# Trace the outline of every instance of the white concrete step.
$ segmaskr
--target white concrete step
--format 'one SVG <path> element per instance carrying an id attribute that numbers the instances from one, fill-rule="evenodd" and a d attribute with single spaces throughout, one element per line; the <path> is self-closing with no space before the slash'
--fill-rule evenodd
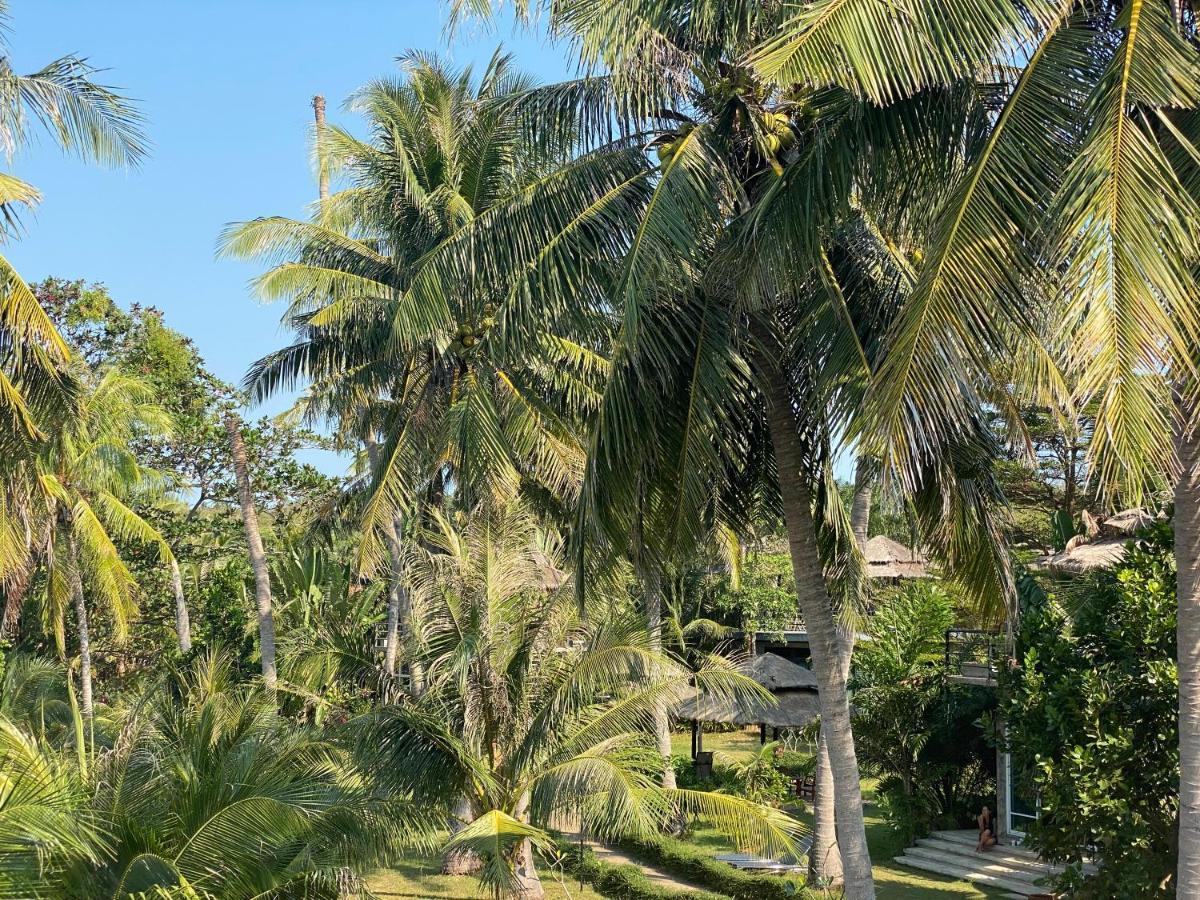
<path id="1" fill-rule="evenodd" d="M 895 858 L 893 862 L 916 869 L 972 882 L 1007 891 L 1016 896 L 1026 898 L 1043 890 L 1026 881 L 1007 878 L 993 873 L 969 868 L 954 862 L 911 857 L 906 853 Z"/>
<path id="2" fill-rule="evenodd" d="M 1015 896 L 1023 897 L 1046 892 L 1047 888 L 1038 882 L 1058 872 L 1059 868 L 1041 861 L 1033 851 L 1017 846 L 999 845 L 981 853 L 974 852 L 978 837 L 975 831 L 936 831 L 896 858 L 896 862 L 915 868 L 974 882 L 1006 891 Z"/>
<path id="3" fill-rule="evenodd" d="M 1050 870 L 1034 871 L 1011 865 L 1000 859 L 983 854 L 973 854 L 973 858 L 962 854 L 951 854 L 932 847 L 909 847 L 903 854 L 915 862 L 923 860 L 940 864 L 955 865 L 964 871 L 979 871 L 991 873 L 1004 878 L 1027 885 L 1035 894 L 1041 886 L 1037 883 L 1039 879 L 1053 874 Z"/>
<path id="4" fill-rule="evenodd" d="M 975 851 L 974 846 L 932 836 L 918 840 L 916 845 L 905 852 L 915 852 L 919 855 L 934 855 L 946 858 L 954 858 L 966 865 L 982 862 L 1000 866 L 1027 877 L 1032 880 L 1056 873 L 1059 869 L 1040 860 L 1034 854 L 1027 852 L 1013 852 L 1014 848 L 1003 846 L 995 846 L 981 853 Z"/>

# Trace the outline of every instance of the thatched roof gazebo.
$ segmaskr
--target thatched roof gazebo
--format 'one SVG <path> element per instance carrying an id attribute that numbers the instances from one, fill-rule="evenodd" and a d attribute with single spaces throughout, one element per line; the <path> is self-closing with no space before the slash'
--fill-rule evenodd
<path id="1" fill-rule="evenodd" d="M 926 558 L 916 551 L 886 536 L 879 535 L 868 540 L 863 550 L 868 578 L 888 579 L 924 578 L 929 577 Z"/>
<path id="2" fill-rule="evenodd" d="M 739 670 L 772 693 L 775 703 L 754 697 L 740 698 L 719 698 L 699 693 L 681 703 L 676 711 L 677 718 L 692 721 L 692 758 L 702 751 L 702 732 L 700 725 L 704 722 L 760 726 L 762 738 L 765 742 L 766 729 L 792 729 L 805 727 L 819 716 L 819 707 L 816 677 L 810 670 L 773 653 L 757 654 Z"/>

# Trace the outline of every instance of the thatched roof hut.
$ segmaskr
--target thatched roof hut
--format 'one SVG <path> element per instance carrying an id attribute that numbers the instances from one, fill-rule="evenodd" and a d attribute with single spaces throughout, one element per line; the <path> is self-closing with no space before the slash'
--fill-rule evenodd
<path id="1" fill-rule="evenodd" d="M 774 704 L 755 697 L 738 699 L 716 698 L 701 693 L 682 702 L 676 711 L 677 718 L 699 722 L 714 722 L 743 725 L 764 725 L 776 728 L 801 728 L 818 717 L 819 709 L 816 677 L 810 670 L 773 653 L 764 653 L 754 657 L 741 667 L 741 671 L 774 694 Z"/>
<path id="2" fill-rule="evenodd" d="M 880 535 L 868 540 L 863 551 L 866 563 L 867 575 L 871 578 L 888 578 L 893 579 L 930 577 L 927 568 L 927 560 L 918 552 L 886 536 Z"/>
<path id="3" fill-rule="evenodd" d="M 1099 521 L 1084 513 L 1084 522 L 1088 533 L 1073 537 L 1061 552 L 1040 557 L 1032 562 L 1033 567 L 1058 574 L 1076 575 L 1119 563 L 1124 557 L 1126 548 L 1132 536 L 1138 531 L 1153 523 L 1154 517 L 1144 509 L 1135 508 L 1125 510 Z"/>

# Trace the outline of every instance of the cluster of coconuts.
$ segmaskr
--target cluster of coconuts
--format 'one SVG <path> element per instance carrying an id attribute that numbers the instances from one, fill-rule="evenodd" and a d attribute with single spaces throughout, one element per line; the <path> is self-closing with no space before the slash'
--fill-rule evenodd
<path id="1" fill-rule="evenodd" d="M 496 325 L 497 306 L 489 302 L 483 309 L 483 315 L 477 323 L 471 322 L 460 323 L 457 329 L 455 338 L 451 343 L 451 347 L 457 354 L 472 350 L 489 330 Z"/>
<path id="2" fill-rule="evenodd" d="M 765 134 L 765 146 L 770 155 L 774 157 L 788 150 L 795 144 L 796 135 L 788 115 L 781 112 L 768 112 L 763 115 L 762 123 Z"/>

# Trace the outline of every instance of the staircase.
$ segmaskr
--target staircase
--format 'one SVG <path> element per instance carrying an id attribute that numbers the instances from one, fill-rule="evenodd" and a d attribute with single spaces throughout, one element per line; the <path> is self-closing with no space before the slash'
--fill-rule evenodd
<path id="1" fill-rule="evenodd" d="M 981 853 L 974 852 L 978 837 L 976 831 L 939 831 L 917 841 L 916 845 L 906 850 L 893 861 L 906 866 L 969 881 L 1006 892 L 1010 895 L 1023 898 L 1049 891 L 1039 880 L 1058 872 L 1059 868 L 1043 862 L 1032 851 L 1010 845 L 997 845 Z"/>

